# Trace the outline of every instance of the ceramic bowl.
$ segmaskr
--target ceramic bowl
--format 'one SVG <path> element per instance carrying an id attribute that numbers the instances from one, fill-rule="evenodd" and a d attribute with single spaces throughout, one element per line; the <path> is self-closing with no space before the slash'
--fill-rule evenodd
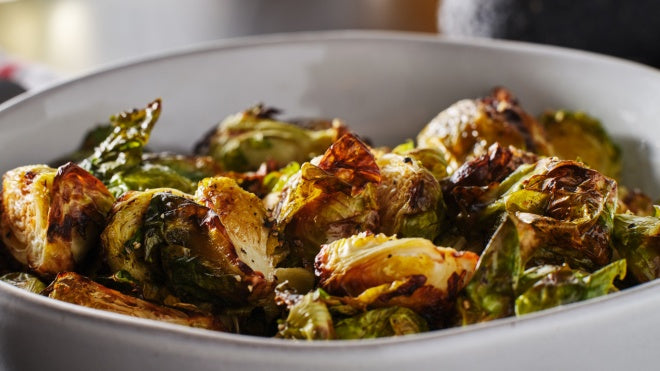
<path id="1" fill-rule="evenodd" d="M 427 35 L 372 32 L 329 32 L 272 36 L 224 41 L 134 61 L 18 97 L 0 106 L 0 171 L 27 164 L 48 162 L 77 146 L 85 129 L 126 108 L 140 107 L 158 96 L 163 98 L 163 112 L 150 143 L 151 148 L 190 151 L 197 138 L 226 115 L 259 102 L 284 109 L 287 116 L 339 117 L 376 144 L 393 144 L 412 137 L 438 112 L 459 99 L 486 95 L 496 84 L 512 89 L 526 109 L 535 114 L 550 108 L 582 109 L 601 119 L 624 151 L 624 183 L 638 186 L 656 198 L 660 192 L 660 129 L 656 126 L 660 113 L 660 71 L 622 60 L 577 51 L 519 43 L 471 40 L 453 41 Z M 309 342 L 250 337 L 188 328 L 118 315 L 55 301 L 0 283 L 0 367 L 9 370 L 298 370 L 377 369 L 381 370 L 466 369 L 639 369 L 657 366 L 656 348 L 660 345 L 660 283 L 652 282 L 605 297 L 516 318 L 398 338 L 357 341 Z"/>

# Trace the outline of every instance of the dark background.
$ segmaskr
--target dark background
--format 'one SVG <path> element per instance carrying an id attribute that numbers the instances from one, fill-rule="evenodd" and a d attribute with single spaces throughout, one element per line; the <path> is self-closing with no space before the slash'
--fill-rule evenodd
<path id="1" fill-rule="evenodd" d="M 625 58 L 660 67 L 660 1 L 656 0 L 443 0 L 439 16 L 439 22 L 442 32 L 449 36 L 472 36 L 510 39 L 556 45 L 593 51 Z"/>

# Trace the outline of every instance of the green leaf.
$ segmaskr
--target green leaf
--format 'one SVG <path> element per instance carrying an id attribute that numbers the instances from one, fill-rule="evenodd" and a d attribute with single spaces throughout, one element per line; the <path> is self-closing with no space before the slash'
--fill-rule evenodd
<path id="1" fill-rule="evenodd" d="M 513 315 L 514 311 L 515 289 L 522 270 L 522 263 L 520 253 L 518 236 L 514 225 L 509 218 L 505 218 L 496 231 L 479 259 L 475 273 L 458 301 L 458 308 L 461 315 L 463 325 L 481 322 Z"/>
<path id="2" fill-rule="evenodd" d="M 362 339 L 406 335 L 424 332 L 428 331 L 428 326 L 425 320 L 413 311 L 409 309 L 401 307 L 390 307 L 370 310 L 352 317 L 339 320 L 335 326 L 335 330 L 337 339 Z"/>
<path id="3" fill-rule="evenodd" d="M 134 167 L 129 170 L 115 173 L 107 182 L 109 190 L 117 197 L 130 190 L 141 191 L 158 188 L 171 188 L 179 190 L 186 193 L 193 193 L 196 188 L 197 184 L 189 179 L 181 175 L 167 166 L 146 164 Z"/>
<path id="4" fill-rule="evenodd" d="M 130 170 L 141 163 L 144 148 L 148 141 L 152 130 L 161 113 L 161 99 L 157 99 L 143 109 L 124 112 L 110 118 L 113 129 L 112 133 L 96 147 L 92 155 L 82 161 L 81 166 L 103 181 L 107 181 L 117 172 Z"/>
<path id="5" fill-rule="evenodd" d="M 617 291 L 613 281 L 617 278 L 624 279 L 626 272 L 626 264 L 625 259 L 620 259 L 606 266 L 591 274 L 584 271 L 570 269 L 567 265 L 552 271 L 540 279 L 522 294 L 515 299 L 515 311 L 517 315 L 521 315 L 550 308 L 561 305 L 568 304 L 601 296 Z"/>

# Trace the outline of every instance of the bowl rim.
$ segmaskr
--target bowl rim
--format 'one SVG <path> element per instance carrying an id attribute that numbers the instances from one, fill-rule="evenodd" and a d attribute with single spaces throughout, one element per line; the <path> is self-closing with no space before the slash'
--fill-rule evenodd
<path id="1" fill-rule="evenodd" d="M 476 334 L 539 323 L 543 319 L 565 319 L 580 311 L 588 311 L 594 307 L 601 308 L 604 304 L 612 306 L 628 302 L 633 304 L 636 298 L 641 298 L 651 292 L 660 290 L 660 280 L 654 280 L 617 292 L 587 300 L 555 307 L 517 317 L 507 317 L 469 325 L 436 330 L 417 334 L 369 339 L 319 341 L 310 341 L 238 334 L 184 326 L 156 320 L 140 318 L 92 308 L 53 299 L 30 292 L 0 281 L 0 295 L 7 295 L 18 300 L 11 304 L 21 311 L 36 312 L 40 315 L 55 319 L 70 315 L 78 322 L 104 328 L 110 326 L 118 331 L 139 331 L 154 336 L 163 335 L 188 339 L 192 338 L 211 343 L 222 343 L 228 345 L 244 345 L 257 346 L 265 350 L 287 348 L 287 350 L 342 349 L 355 350 L 396 346 L 402 346 L 431 341 L 442 342 L 449 341 L 458 336 L 470 336 Z"/>
<path id="2" fill-rule="evenodd" d="M 616 64 L 657 74 L 660 69 L 635 61 L 614 56 L 560 46 L 501 39 L 490 39 L 481 37 L 455 36 L 409 31 L 367 30 L 349 30 L 311 31 L 303 31 L 244 36 L 205 41 L 185 46 L 148 53 L 138 56 L 120 59 L 99 65 L 79 74 L 57 80 L 20 94 L 0 104 L 0 114 L 28 99 L 42 95 L 55 93 L 60 89 L 100 76 L 136 66 L 169 59 L 226 50 L 265 47 L 287 44 L 301 44 L 313 42 L 357 41 L 364 42 L 411 42 L 440 44 L 474 49 L 501 50 L 541 55 L 552 55 L 566 58 L 590 60 L 602 63 Z"/>
<path id="3" fill-rule="evenodd" d="M 310 341 L 301 341 L 236 334 L 189 327 L 153 320 L 138 318 L 90 308 L 56 300 L 26 291 L 0 281 L 0 295 L 18 299 L 11 304 L 21 311 L 28 311 L 54 318 L 72 315 L 76 321 L 96 326 L 112 326 L 121 330 L 149 332 L 155 336 L 165 334 L 170 337 L 191 338 L 205 342 L 255 346 L 265 349 L 286 350 L 336 349 L 355 350 L 407 345 L 431 341 L 450 341 L 453 337 L 539 322 L 541 318 L 567 317 L 572 313 L 609 303 L 613 306 L 635 297 L 642 297 L 648 292 L 660 290 L 660 280 L 655 280 L 612 294 L 584 301 L 561 306 L 517 317 L 509 317 L 472 325 L 444 329 L 406 336 L 356 340 Z M 6 113 L 18 108 L 34 99 L 54 94 L 74 84 L 82 83 L 102 75 L 118 73 L 127 68 L 185 56 L 230 50 L 321 42 L 366 42 L 425 43 L 466 48 L 552 56 L 563 58 L 590 60 L 660 75 L 660 70 L 650 66 L 616 57 L 585 51 L 556 46 L 535 44 L 517 41 L 471 38 L 446 37 L 441 35 L 413 32 L 360 30 L 340 30 L 285 33 L 249 36 L 215 40 L 127 59 L 96 68 L 77 76 L 63 79 L 37 89 L 26 92 L 0 104 L 0 122 Z"/>

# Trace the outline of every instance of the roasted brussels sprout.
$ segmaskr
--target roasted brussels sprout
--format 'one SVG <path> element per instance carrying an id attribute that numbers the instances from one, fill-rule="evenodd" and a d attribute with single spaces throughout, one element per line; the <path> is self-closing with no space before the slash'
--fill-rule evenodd
<path id="1" fill-rule="evenodd" d="M 455 232 L 467 239 L 468 249 L 481 253 L 499 220 L 499 216 L 504 210 L 501 204 L 497 206 L 493 205 L 532 171 L 537 160 L 536 155 L 528 152 L 521 151 L 513 147 L 503 147 L 496 143 L 488 149 L 488 153 L 467 162 L 462 165 L 447 179 L 442 182 L 443 195 L 448 209 L 449 218 L 453 221 Z"/>
<path id="2" fill-rule="evenodd" d="M 108 311 L 130 316 L 167 322 L 185 326 L 210 329 L 220 331 L 225 331 L 225 326 L 218 320 L 209 314 L 199 312 L 187 313 L 183 311 L 151 303 L 116 291 L 103 286 L 81 275 L 72 272 L 60 273 L 55 280 L 45 291 L 50 298 L 96 309 Z"/>
<path id="3" fill-rule="evenodd" d="M 236 230 L 229 234 L 219 215 L 207 207 L 194 202 L 191 197 L 172 190 L 157 189 L 146 192 L 129 192 L 117 202 L 113 209 L 108 226 L 101 237 L 109 266 L 113 272 L 124 271 L 138 283 L 146 298 L 163 300 L 162 285 L 184 301 L 210 302 L 228 306 L 241 306 L 263 298 L 270 293 L 269 284 L 262 273 L 250 268 L 261 262 L 252 249 L 267 248 L 267 241 L 263 241 L 263 246 L 250 246 L 251 251 L 245 251 L 247 245 L 232 241 L 230 236 L 237 236 Z M 227 212 L 236 211 L 245 206 L 242 201 L 231 205 L 225 205 Z M 245 250 L 239 252 L 236 245 Z M 231 228 L 238 227 L 232 223 Z"/>
<path id="4" fill-rule="evenodd" d="M 599 121 L 583 112 L 571 112 L 563 110 L 548 112 L 540 118 L 540 122 L 544 126 L 547 139 L 553 146 L 555 156 L 567 160 L 578 160 L 585 163 L 594 169 L 612 178 L 618 179 L 622 166 L 621 153 L 620 149 L 612 140 L 604 129 Z"/>
<path id="5" fill-rule="evenodd" d="M 433 240 L 439 235 L 443 228 L 445 212 L 445 206 L 440 185 L 432 173 L 411 158 L 389 153 L 377 158 L 377 164 L 380 170 L 381 180 L 377 187 L 377 196 L 379 208 L 380 225 L 377 231 L 388 235 L 397 235 L 401 237 L 421 237 Z"/>
<path id="6" fill-rule="evenodd" d="M 17 168 L 8 172 L 3 176 L 2 187 L 2 212 L 0 216 L 0 230 L 4 244 L 11 254 L 20 262 L 41 275 L 53 275 L 63 271 L 75 270 L 84 260 L 89 250 L 97 246 L 99 235 L 105 224 L 106 214 L 110 211 L 114 198 L 100 181 L 77 165 L 69 163 L 56 169 L 43 165 L 34 165 Z"/>
<path id="7" fill-rule="evenodd" d="M 618 291 L 614 284 L 615 278 L 624 279 L 626 272 L 626 260 L 618 260 L 590 274 L 579 270 L 573 270 L 566 266 L 559 267 L 541 278 L 516 298 L 515 311 L 517 315 L 525 314 L 561 305 L 568 304 L 604 295 Z"/>
<path id="8" fill-rule="evenodd" d="M 575 161 L 562 161 L 555 158 L 548 158 L 538 162 L 535 169 L 523 183 L 523 189 L 512 192 L 505 199 L 505 207 L 515 224 L 518 231 L 523 256 L 531 256 L 535 264 L 560 264 L 567 263 L 572 267 L 592 271 L 609 263 L 612 257 L 610 238 L 613 228 L 613 219 L 617 204 L 617 182 Z"/>
<path id="9" fill-rule="evenodd" d="M 381 234 L 373 235 L 362 233 L 323 246 L 316 258 L 315 266 L 320 287 L 334 295 L 356 297 L 366 305 L 377 307 L 399 306 L 411 309 L 432 321 L 433 326 L 443 322 L 458 293 L 469 281 L 474 271 L 478 256 L 470 252 L 458 252 L 452 249 L 435 246 L 431 241 L 421 238 L 405 238 L 399 239 Z"/>
<path id="10" fill-rule="evenodd" d="M 535 266 L 523 271 L 530 253 L 524 250 L 523 237 L 519 235 L 510 217 L 504 216 L 503 221 L 480 258 L 475 274 L 458 300 L 458 311 L 462 325 L 492 320 L 514 315 L 519 315 L 555 306 L 579 301 L 607 294 L 617 290 L 613 283 L 615 278 L 623 279 L 626 272 L 626 260 L 619 260 L 606 266 L 591 274 L 585 271 L 572 269 L 567 265 L 558 266 L 546 265 Z"/>
<path id="11" fill-rule="evenodd" d="M 290 178 L 285 186 L 280 200 L 273 212 L 277 230 L 281 231 L 285 240 L 289 241 L 290 255 L 287 263 L 310 268 L 321 245 L 363 231 L 375 231 L 378 226 L 378 210 L 376 184 L 380 182 L 380 173 L 375 160 L 368 147 L 355 136 L 347 134 L 331 146 L 318 162 L 318 166 L 308 163 L 302 165 L 300 172 Z"/>
<path id="12" fill-rule="evenodd" d="M 494 143 L 498 143 L 506 148 L 510 145 L 523 150 L 547 156 L 553 152 L 545 138 L 542 126 L 519 106 L 517 101 L 510 92 L 502 88 L 496 88 L 491 96 L 474 100 L 463 100 L 456 103 L 439 114 L 418 134 L 417 140 L 419 148 L 434 148 L 439 150 L 443 153 L 448 165 L 448 173 L 452 173 L 463 163 L 486 153 L 488 147 Z"/>
<path id="13" fill-rule="evenodd" d="M 143 296 L 148 299 L 157 299 L 159 295 L 156 283 L 164 281 L 162 270 L 158 265 L 157 261 L 147 260 L 144 241 L 144 219 L 152 199 L 156 194 L 168 193 L 176 196 L 192 198 L 193 197 L 174 189 L 153 189 L 146 191 L 133 191 L 123 194 L 114 204 L 108 216 L 108 224 L 101 234 L 102 254 L 112 272 L 121 272 L 119 275 L 140 284 Z"/>
<path id="14" fill-rule="evenodd" d="M 627 263 L 628 269 L 638 282 L 646 282 L 660 277 L 660 219 L 656 216 L 639 216 L 628 214 L 618 214 L 614 216 L 614 228 L 613 235 L 614 247 L 619 254 L 626 259 Z"/>
<path id="15" fill-rule="evenodd" d="M 12 273 L 8 273 L 0 276 L 0 280 L 27 291 L 39 294 L 46 288 L 46 285 L 37 277 L 31 274 L 22 272 L 14 272 Z"/>
<path id="16" fill-rule="evenodd" d="M 274 116 L 280 111 L 257 105 L 237 114 L 228 117 L 220 123 L 216 130 L 211 131 L 196 148 L 196 153 L 212 156 L 224 169 L 241 172 L 255 170 L 263 163 L 267 161 L 274 161 L 279 168 L 293 161 L 301 163 L 321 154 L 346 131 L 343 124 L 335 119 L 329 127 L 308 129 L 295 124 L 276 120 Z"/>

